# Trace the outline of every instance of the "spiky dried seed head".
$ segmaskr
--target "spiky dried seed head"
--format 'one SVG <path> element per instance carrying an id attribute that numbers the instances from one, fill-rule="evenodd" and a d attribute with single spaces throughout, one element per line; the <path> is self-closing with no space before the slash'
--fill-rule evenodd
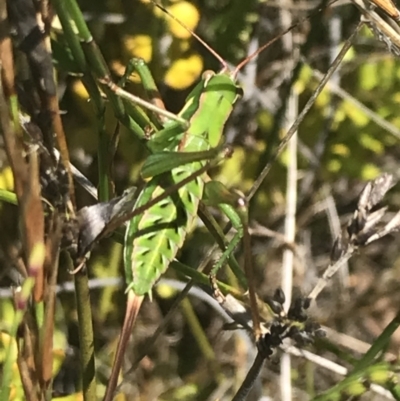
<path id="1" fill-rule="evenodd" d="M 348 242 L 343 239 L 341 235 L 339 235 L 335 240 L 332 247 L 331 251 L 330 258 L 331 263 L 334 263 L 340 259 L 345 253 L 348 247 Z"/>
<path id="2" fill-rule="evenodd" d="M 395 184 L 393 175 L 386 173 L 384 173 L 373 181 L 372 180 L 371 187 L 369 193 L 367 205 L 367 210 L 370 210 L 382 200 L 386 194 Z"/>

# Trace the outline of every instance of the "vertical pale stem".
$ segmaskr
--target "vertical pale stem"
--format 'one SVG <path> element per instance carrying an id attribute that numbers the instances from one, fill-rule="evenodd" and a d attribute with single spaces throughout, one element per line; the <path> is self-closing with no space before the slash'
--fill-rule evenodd
<path id="1" fill-rule="evenodd" d="M 288 162 L 287 179 L 286 202 L 285 225 L 285 238 L 288 243 L 292 243 L 295 239 L 296 223 L 297 184 L 297 131 L 291 139 L 288 145 Z M 286 298 L 284 307 L 287 311 L 291 303 L 292 293 L 293 263 L 294 257 L 292 249 L 286 248 L 283 253 L 282 274 L 282 287 Z M 292 400 L 291 376 L 291 359 L 290 355 L 285 353 L 282 357 L 281 362 L 281 374 L 280 378 L 281 392 L 281 397 L 282 401 L 288 401 Z M 289 127 L 297 116 L 298 96 L 292 91 L 288 105 L 287 117 Z"/>
<path id="2" fill-rule="evenodd" d="M 292 243 L 295 238 L 295 232 L 297 193 L 297 132 L 295 132 L 288 145 L 288 159 L 287 182 L 286 197 L 285 230 L 284 234 L 287 242 Z M 293 251 L 288 248 L 283 252 L 282 281 L 282 287 L 286 298 L 284 307 L 287 311 L 291 303 L 292 293 L 293 263 Z M 281 374 L 280 378 L 281 398 L 282 401 L 292 401 L 291 372 L 291 358 L 289 354 L 283 354 L 281 361 Z M 297 118 L 298 110 L 298 97 L 295 92 L 294 87 L 292 87 L 286 113 L 284 131 L 286 132 Z M 288 54 L 293 53 L 293 35 L 290 33 L 283 38 L 283 45 Z M 284 26 L 290 25 L 292 21 L 290 11 L 288 11 L 289 7 L 283 7 L 281 14 L 281 20 Z M 284 0 L 282 6 L 290 6 L 290 0 Z M 292 57 L 297 57 L 294 53 Z"/>

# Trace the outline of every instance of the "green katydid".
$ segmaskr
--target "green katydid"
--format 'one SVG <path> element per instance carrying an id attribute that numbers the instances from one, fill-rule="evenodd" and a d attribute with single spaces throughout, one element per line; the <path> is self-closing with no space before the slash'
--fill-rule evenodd
<path id="1" fill-rule="evenodd" d="M 122 354 L 131 331 L 132 324 L 145 294 L 149 293 L 154 283 L 167 268 L 183 245 L 186 235 L 192 228 L 196 218 L 200 200 L 205 192 L 213 194 L 222 192 L 219 184 L 211 182 L 204 173 L 207 166 L 206 160 L 215 156 L 219 147 L 223 141 L 223 129 L 236 101 L 240 98 L 241 90 L 236 81 L 238 72 L 251 60 L 272 43 L 291 29 L 293 25 L 263 46 L 231 71 L 224 60 L 209 48 L 224 66 L 220 73 L 204 72 L 202 79 L 189 96 L 186 104 L 177 117 L 161 109 L 146 103 L 113 84 L 96 46 L 87 30 L 80 28 L 83 39 L 82 46 L 87 62 L 92 65 L 98 80 L 103 86 L 113 106 L 120 121 L 146 142 L 151 154 L 143 167 L 142 173 L 144 177 L 153 177 L 146 185 L 138 197 L 134 210 L 135 215 L 130 222 L 126 233 L 124 255 L 126 278 L 128 289 L 128 304 L 124 326 L 105 400 L 111 398 L 120 367 Z M 230 199 L 225 197 L 219 207 L 233 221 L 237 233 L 214 268 L 214 272 L 227 261 L 243 234 L 243 222 L 246 226 L 246 213 L 236 213 L 235 206 L 241 203 L 241 209 L 245 209 L 244 199 L 236 196 Z M 147 89 L 156 92 L 154 81 L 146 79 L 147 75 L 151 77 L 145 65 L 138 62 L 135 66 Z M 74 21 L 79 19 L 76 13 L 76 8 L 72 2 L 58 4 L 60 8 L 64 6 L 70 8 L 69 13 L 75 12 Z M 161 114 L 163 119 L 149 118 L 140 107 L 151 109 L 157 118 Z M 211 203 L 219 203 L 215 195 L 211 195 Z M 85 22 L 79 21 L 76 25 L 82 27 Z M 172 187 L 173 193 L 165 194 Z M 132 100 L 132 104 L 120 99 Z M 251 271 L 245 263 L 245 270 Z M 59 16 L 64 15 L 58 10 Z"/>
<path id="2" fill-rule="evenodd" d="M 233 201 L 226 197 L 220 202 L 218 194 L 224 191 L 219 184 L 210 181 L 206 174 L 195 178 L 173 194 L 147 209 L 144 213 L 136 216 L 130 221 L 125 236 L 124 259 L 128 298 L 128 304 L 123 329 L 105 399 L 111 399 L 116 383 L 124 350 L 144 295 L 151 293 L 154 283 L 167 268 L 183 245 L 187 234 L 192 229 L 195 222 L 200 201 L 206 192 L 212 204 L 218 204 L 223 213 L 230 219 L 237 233 L 214 267 L 213 274 L 227 261 L 243 235 L 246 224 L 247 212 L 236 213 L 235 207 L 239 204 L 245 210 L 244 198 L 232 197 Z M 134 209 L 140 208 L 156 197 L 161 196 L 165 189 L 176 185 L 183 180 L 192 176 L 206 164 L 205 159 L 210 157 L 223 141 L 224 126 L 231 113 L 236 102 L 241 97 L 242 89 L 237 83 L 237 75 L 246 64 L 293 27 L 291 27 L 261 47 L 237 66 L 234 70 L 230 71 L 226 62 L 194 34 L 224 66 L 218 74 L 207 70 L 200 81 L 189 95 L 185 105 L 177 117 L 172 120 L 167 118 L 159 122 L 163 128 L 157 131 L 152 128 L 147 132 L 148 147 L 153 153 L 144 164 L 142 171 L 144 178 L 152 177 L 139 195 Z M 131 64 L 136 70 L 149 91 L 153 93 L 157 90 L 147 68 L 143 63 L 137 61 Z M 136 104 L 135 99 L 110 81 L 102 82 L 120 96 Z M 146 130 L 142 129 L 139 135 L 144 139 Z M 246 273 L 251 274 L 249 267 L 245 266 Z M 147 126 L 154 127 L 151 121 Z M 157 109 L 151 108 L 157 115 Z M 181 121 L 187 122 L 188 128 Z"/>

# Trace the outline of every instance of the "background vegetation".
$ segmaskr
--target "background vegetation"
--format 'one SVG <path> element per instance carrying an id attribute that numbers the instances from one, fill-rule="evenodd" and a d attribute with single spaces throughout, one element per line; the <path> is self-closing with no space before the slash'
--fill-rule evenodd
<path id="1" fill-rule="evenodd" d="M 356 207 L 359 195 L 366 182 L 387 171 L 398 178 L 400 125 L 399 104 L 400 72 L 398 58 L 364 26 L 329 84 L 319 97 L 298 130 L 297 200 L 295 241 L 286 241 L 282 235 L 287 211 L 287 174 L 294 154 L 286 150 L 275 164 L 250 204 L 250 222 L 256 289 L 261 298 L 272 294 L 282 281 L 282 255 L 287 248 L 294 251 L 293 284 L 295 294 L 308 294 L 328 264 L 330 251 L 335 238 L 346 226 Z M 302 109 L 343 44 L 359 22 L 360 12 L 353 4 L 336 3 L 319 11 L 316 1 L 200 0 L 196 1 L 172 1 L 168 4 L 172 13 L 190 27 L 232 66 L 293 23 L 313 14 L 282 37 L 241 70 L 239 78 L 245 92 L 226 125 L 225 140 L 234 146 L 234 156 L 212 171 L 212 176 L 232 188 L 248 193 L 290 125 L 287 110 Z M 134 372 L 125 373 L 117 400 L 229 400 L 242 382 L 254 358 L 255 347 L 242 331 L 223 331 L 224 320 L 202 291 L 194 291 L 182 303 Z M 79 4 L 115 80 L 120 78 L 130 57 L 142 57 L 149 65 L 168 110 L 179 112 L 187 95 L 205 69 L 220 69 L 220 63 L 202 44 L 152 5 L 138 0 L 80 0 Z M 313 318 L 327 328 L 327 339 L 319 340 L 307 349 L 350 370 L 399 313 L 399 236 L 395 233 L 361 249 L 329 284 L 310 311 Z M 67 47 L 57 16 L 51 20 L 51 42 L 61 116 L 72 163 L 97 186 L 99 181 L 99 120 L 109 139 L 113 134 L 117 121 L 108 103 L 104 120 L 100 120 L 86 91 Z M 108 378 L 125 308 L 121 244 L 108 237 L 95 247 L 87 264 L 95 343 L 97 394 L 101 398 Z M 0 204 L 1 332 L 4 383 L 11 383 L 9 400 L 31 399 L 24 392 L 17 364 L 7 365 L 17 354 L 15 340 L 19 319 L 9 289 L 22 283 L 26 278 L 22 268 L 25 250 L 19 223 L 23 214 L 5 195 Z M 72 277 L 67 268 L 67 257 L 62 252 L 57 281 L 60 285 L 54 308 L 53 385 L 53 399 L 81 399 L 81 373 L 78 354 L 81 339 Z M 399 332 L 394 331 L 379 360 L 391 362 L 391 367 L 378 365 L 379 378 L 367 374 L 352 379 L 353 390 L 332 387 L 343 378 L 330 367 L 321 368 L 301 356 L 292 358 L 291 374 L 294 399 L 312 399 L 315 395 L 331 389 L 336 399 L 352 397 L 375 381 L 389 388 L 395 383 L 400 341 Z M 124 373 L 132 366 L 167 313 L 182 288 L 183 278 L 170 268 L 143 305 L 125 356 Z M 116 194 L 141 183 L 140 168 L 146 155 L 143 145 L 121 126 L 118 147 L 113 160 L 112 173 Z M 282 399 L 279 386 L 281 352 L 277 351 L 266 365 L 249 399 Z M 201 223 L 184 244 L 178 260 L 192 267 L 197 267 L 215 241 Z M 21 41 L 11 28 L 20 111 L 27 114 L 21 77 L 24 70 L 20 61 Z M 0 153 L 0 189 L 17 192 L 7 153 Z M 384 200 L 390 212 L 399 210 L 400 190 L 396 185 Z M 76 186 L 77 209 L 96 203 L 82 188 Z M 133 77 L 127 90 L 142 97 L 141 84 Z M 368 390 L 362 399 L 387 399 L 380 393 Z M 228 272 L 223 271 L 220 279 L 235 284 Z M 242 249 L 237 249 L 237 258 L 242 262 Z M 25 143 L 27 153 L 32 145 Z M 367 366 L 372 369 L 377 360 Z"/>

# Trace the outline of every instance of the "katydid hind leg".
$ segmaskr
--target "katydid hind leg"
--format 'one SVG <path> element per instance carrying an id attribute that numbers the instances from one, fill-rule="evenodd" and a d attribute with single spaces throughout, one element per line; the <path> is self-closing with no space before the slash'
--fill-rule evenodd
<path id="1" fill-rule="evenodd" d="M 260 319 L 257 302 L 257 296 L 255 292 L 255 283 L 252 260 L 252 254 L 251 239 L 248 226 L 248 211 L 247 202 L 244 197 L 239 197 L 237 201 L 237 208 L 232 208 L 231 205 L 223 204 L 220 207 L 230 220 L 237 231 L 243 240 L 244 258 L 244 268 L 249 295 L 253 323 L 254 335 L 257 341 L 261 334 Z"/>
<path id="2" fill-rule="evenodd" d="M 244 270 L 247 282 L 247 286 L 249 293 L 255 339 L 258 339 L 261 333 L 259 312 L 258 314 L 257 297 L 254 288 L 254 277 L 252 265 L 252 261 L 251 240 L 248 227 L 248 209 L 245 197 L 236 193 L 230 193 L 221 183 L 211 182 L 206 184 L 205 192 L 209 197 L 209 203 L 217 203 L 219 194 L 223 202 L 217 205 L 227 217 L 237 232 L 226 247 L 226 249 L 213 267 L 211 273 L 211 277 L 215 276 L 220 268 L 228 261 L 241 239 L 243 239 L 244 253 Z"/>
<path id="3" fill-rule="evenodd" d="M 216 275 L 221 267 L 225 265 L 231 257 L 237 246 L 243 237 L 244 224 L 247 222 L 247 208 L 245 200 L 242 196 L 228 190 L 222 183 L 215 181 L 208 181 L 205 186 L 204 197 L 203 204 L 210 206 L 217 206 L 225 215 L 236 231 L 236 233 L 228 243 L 223 244 L 225 249 L 211 270 L 211 275 Z M 234 270 L 234 273 L 246 288 L 247 284 L 243 282 L 240 276 Z M 206 210 L 202 210 L 207 218 Z M 221 236 L 220 232 L 216 235 Z"/>

